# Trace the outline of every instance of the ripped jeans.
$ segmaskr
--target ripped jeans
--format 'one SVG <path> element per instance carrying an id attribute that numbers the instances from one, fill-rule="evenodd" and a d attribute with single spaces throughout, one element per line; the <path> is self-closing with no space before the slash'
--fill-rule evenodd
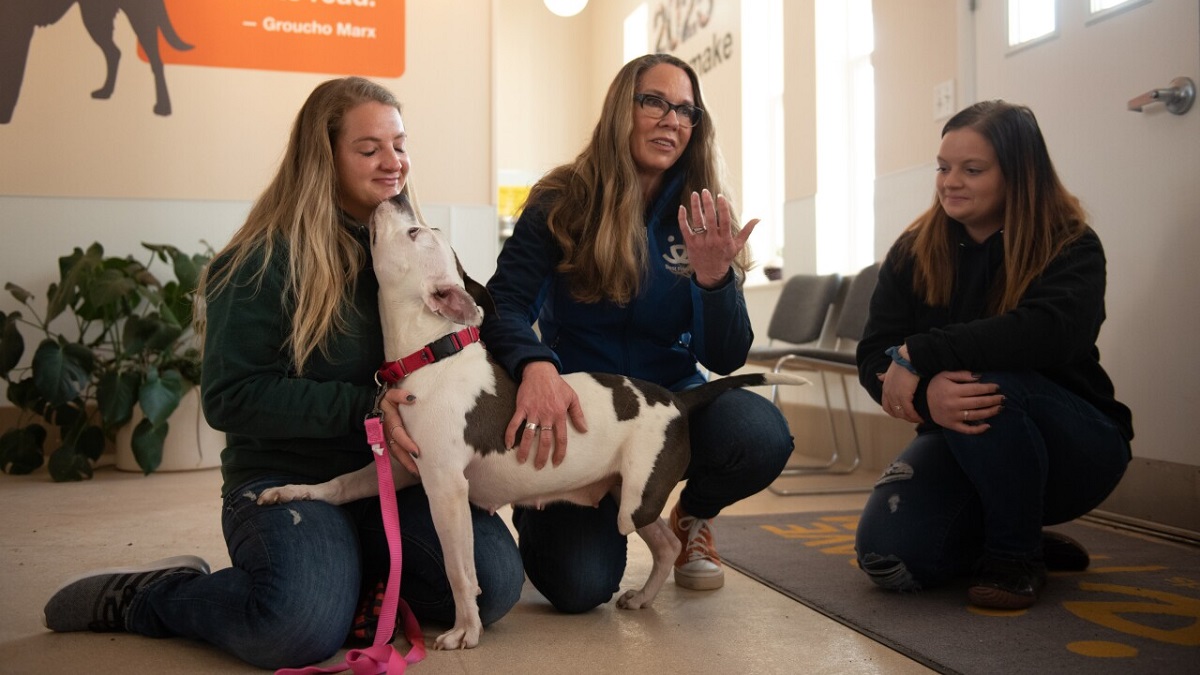
<path id="1" fill-rule="evenodd" d="M 855 541 L 859 565 L 877 585 L 893 590 L 913 591 L 936 586 L 968 573 L 982 555 L 1011 559 L 1041 559 L 1041 527 L 1073 520 L 1098 506 L 1116 486 L 1130 461 L 1130 446 L 1115 424 L 1091 404 L 1039 374 L 1028 372 L 985 372 L 981 381 L 998 383 L 1006 398 L 1003 411 L 987 421 L 992 427 L 980 435 L 966 435 L 938 427 L 923 429 L 878 480 L 861 516 Z"/>
<path id="2" fill-rule="evenodd" d="M 332 657 L 347 639 L 360 593 L 360 583 L 386 579 L 389 567 L 389 553 L 377 496 L 337 506 L 315 500 L 260 506 L 254 501 L 264 488 L 303 481 L 299 476 L 276 476 L 251 481 L 225 496 L 221 520 L 232 565 L 204 576 L 178 575 L 168 577 L 139 594 L 129 609 L 129 631 L 152 637 L 182 636 L 206 641 L 255 666 L 273 669 L 306 665 Z M 397 492 L 402 538 L 403 571 L 400 592 L 420 621 L 451 625 L 456 611 L 424 488 L 415 486 Z M 477 601 L 484 626 L 501 618 L 518 601 L 524 580 L 519 551 L 503 519 L 472 507 L 476 567 L 481 594 Z"/>

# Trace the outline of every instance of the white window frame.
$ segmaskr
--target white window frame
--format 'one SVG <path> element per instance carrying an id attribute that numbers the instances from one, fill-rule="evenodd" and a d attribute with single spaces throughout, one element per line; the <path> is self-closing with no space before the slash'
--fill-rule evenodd
<path id="1" fill-rule="evenodd" d="M 1059 3 L 1055 0 L 1006 0 L 1006 31 L 1009 55 L 1045 43 L 1058 37 L 1060 21 Z M 1053 24 L 1050 30 L 1039 34 L 1026 36 L 1020 35 L 1014 35 L 1014 15 L 1019 16 L 1023 9 L 1031 9 L 1038 4 L 1042 5 L 1049 4 Z"/>

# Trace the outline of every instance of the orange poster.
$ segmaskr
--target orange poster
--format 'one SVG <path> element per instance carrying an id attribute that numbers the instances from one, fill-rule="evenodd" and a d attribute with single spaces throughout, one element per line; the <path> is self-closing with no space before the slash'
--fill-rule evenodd
<path id="1" fill-rule="evenodd" d="M 159 48 L 163 63 L 300 72 L 344 74 L 393 78 L 402 76 L 405 66 L 405 0 L 239 0 L 235 2 L 198 2 L 194 0 L 164 0 L 167 16 L 160 24 Z M 139 45 L 139 56 L 145 61 L 147 57 Z"/>

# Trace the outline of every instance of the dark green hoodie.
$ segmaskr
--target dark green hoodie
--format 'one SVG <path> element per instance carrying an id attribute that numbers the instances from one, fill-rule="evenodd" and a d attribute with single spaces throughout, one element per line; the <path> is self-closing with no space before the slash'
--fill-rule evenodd
<path id="1" fill-rule="evenodd" d="M 352 308 L 346 313 L 349 330 L 330 339 L 327 357 L 314 351 L 301 377 L 295 373 L 286 343 L 291 327 L 294 299 L 285 292 L 288 247 L 279 245 L 258 287 L 251 279 L 262 259 L 253 255 L 219 294 L 208 299 L 202 381 L 203 409 L 209 425 L 226 433 L 227 445 L 222 453 L 223 495 L 252 479 L 281 473 L 311 483 L 322 482 L 370 463 L 373 458 L 365 439 L 363 419 L 373 406 L 375 392 L 374 373 L 383 361 L 382 335 L 377 300 L 378 284 L 370 264 L 370 249 L 365 226 L 347 221 L 365 252 L 366 266 L 358 273 Z"/>

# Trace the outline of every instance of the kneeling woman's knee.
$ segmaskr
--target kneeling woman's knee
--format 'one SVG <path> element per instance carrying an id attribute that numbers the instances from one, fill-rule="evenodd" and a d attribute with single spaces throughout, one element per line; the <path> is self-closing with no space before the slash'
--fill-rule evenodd
<path id="1" fill-rule="evenodd" d="M 709 439 L 708 443 L 715 443 L 723 447 L 746 449 L 746 459 L 771 467 L 778 465 L 781 469 L 794 450 L 794 442 L 788 422 L 780 411 L 770 400 L 747 390 L 734 390 L 725 393 L 706 411 L 703 423 L 699 429 L 694 430 Z"/>
<path id="2" fill-rule="evenodd" d="M 329 611 L 314 611 L 311 604 L 299 611 L 273 614 L 270 618 L 261 619 L 252 630 L 257 637 L 247 635 L 249 646 L 237 654 L 240 658 L 258 667 L 273 669 L 303 666 L 323 661 L 334 655 L 344 644 L 349 633 L 353 605 L 328 607 Z"/>
<path id="3" fill-rule="evenodd" d="M 506 615 L 519 601 L 525 578 L 521 556 L 516 546 L 508 534 L 508 545 L 491 545 L 481 558 L 488 561 L 485 566 L 477 566 L 478 581 L 483 593 L 477 598 L 480 619 L 484 626 L 488 626 Z"/>
<path id="4" fill-rule="evenodd" d="M 884 589 L 902 592 L 916 591 L 921 590 L 922 586 L 913 576 L 903 560 L 894 555 L 882 555 L 874 553 L 860 554 L 858 562 L 859 566 L 867 575 L 872 582 Z"/>
<path id="5" fill-rule="evenodd" d="M 920 550 L 920 542 L 902 542 L 873 540 L 860 534 L 855 542 L 859 568 L 877 585 L 885 589 L 902 592 L 910 592 L 939 586 L 947 582 L 954 571 L 953 567 L 927 550 Z"/>
<path id="6" fill-rule="evenodd" d="M 859 568 L 877 585 L 885 589 L 902 592 L 918 591 L 945 583 L 947 569 L 932 551 L 934 547 L 926 540 L 911 535 L 910 529 L 877 522 L 871 518 L 869 511 L 864 511 L 857 530 L 855 545 Z M 900 531 L 909 531 L 909 535 L 900 535 Z"/>

